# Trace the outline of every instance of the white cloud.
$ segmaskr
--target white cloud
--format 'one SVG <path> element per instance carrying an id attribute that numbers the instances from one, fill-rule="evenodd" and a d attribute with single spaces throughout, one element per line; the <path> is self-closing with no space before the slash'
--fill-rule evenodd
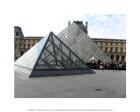
<path id="1" fill-rule="evenodd" d="M 112 14 L 108 15 L 108 14 L 106 15 L 86 15 L 86 17 L 85 17 L 89 22 L 90 25 L 89 30 L 90 30 L 89 33 L 91 36 L 96 37 L 95 34 L 96 36 L 98 32 L 100 36 L 100 38 L 125 38 L 125 26 L 126 26 L 125 24 L 126 18 L 124 14 Z M 98 35 L 97 37 L 99 37 Z"/>

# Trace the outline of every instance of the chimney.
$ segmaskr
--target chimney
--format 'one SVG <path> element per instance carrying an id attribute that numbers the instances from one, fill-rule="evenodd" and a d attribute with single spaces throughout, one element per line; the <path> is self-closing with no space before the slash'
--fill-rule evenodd
<path id="1" fill-rule="evenodd" d="M 85 25 L 86 23 L 86 30 L 88 34 L 88 22 L 86 21 Z"/>
<path id="2" fill-rule="evenodd" d="M 68 21 L 68 27 L 72 24 L 70 23 L 72 22 Z"/>

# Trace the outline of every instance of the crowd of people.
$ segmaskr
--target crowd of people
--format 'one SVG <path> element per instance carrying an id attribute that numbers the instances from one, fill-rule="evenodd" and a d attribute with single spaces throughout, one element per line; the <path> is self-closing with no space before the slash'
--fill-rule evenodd
<path id="1" fill-rule="evenodd" d="M 105 70 L 103 69 L 110 70 L 126 70 L 126 63 L 125 62 L 123 63 L 120 62 L 118 63 L 113 62 L 109 63 L 103 62 L 99 60 L 97 61 L 88 62 L 87 65 L 88 66 L 93 69 L 100 69 Z"/>

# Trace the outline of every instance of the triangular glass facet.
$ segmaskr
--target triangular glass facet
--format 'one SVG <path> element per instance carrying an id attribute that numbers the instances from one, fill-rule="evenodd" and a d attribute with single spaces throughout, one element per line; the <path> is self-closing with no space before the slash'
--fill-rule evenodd
<path id="1" fill-rule="evenodd" d="M 48 74 L 60 74 L 56 72 L 62 71 L 59 73 L 61 74 L 70 73 L 71 71 L 76 70 L 79 72 L 81 70 L 89 70 L 89 69 L 83 60 L 82 60 L 68 47 L 53 33 L 51 32 L 45 37 L 41 40 L 34 46 L 22 56 L 15 62 L 15 68 L 21 72 L 25 73 L 26 74 L 30 76 L 28 77 L 45 76 Z"/>
<path id="2" fill-rule="evenodd" d="M 31 71 L 32 72 L 35 65 L 42 51 L 42 50 L 46 43 L 50 35 L 50 33 L 42 39 L 35 45 L 30 49 L 22 56 L 18 59 L 16 60 L 14 64 L 15 64 L 15 69 L 29 75 L 30 73 L 31 75 Z"/>
<path id="3" fill-rule="evenodd" d="M 72 51 L 55 35 L 52 33 L 51 33 L 43 50 L 39 59 L 36 64 L 35 68 L 33 69 L 86 69 L 88 68 L 84 62 Z"/>
<path id="4" fill-rule="evenodd" d="M 80 56 L 81 59 L 85 62 L 91 62 L 91 61 L 93 58 L 97 60 L 101 60 L 103 62 L 111 62 L 111 61 L 110 57 L 106 55 L 106 53 L 99 48 L 96 44 L 91 37 L 89 37 L 87 33 L 77 24 L 76 23 L 72 23 L 72 24 L 63 30 L 57 35 L 69 48 L 79 56 Z"/>

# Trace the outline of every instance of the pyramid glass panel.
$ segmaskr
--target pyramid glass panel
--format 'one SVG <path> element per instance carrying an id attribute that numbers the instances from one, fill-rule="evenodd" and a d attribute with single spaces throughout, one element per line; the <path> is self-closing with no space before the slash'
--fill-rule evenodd
<path id="1" fill-rule="evenodd" d="M 55 35 L 52 32 L 51 35 L 50 35 L 46 44 L 43 50 L 39 60 L 38 61 L 34 69 L 86 69 L 88 68 L 82 60 L 72 51 Z"/>
<path id="2" fill-rule="evenodd" d="M 45 37 L 41 40 L 34 46 L 22 56 L 15 62 L 15 67 L 17 70 L 26 74 L 30 77 L 43 76 L 45 76 L 49 74 L 59 74 L 60 71 L 60 74 L 71 73 L 71 71 L 74 73 L 79 72 L 82 70 L 87 70 L 91 71 L 84 62 L 83 60 L 82 60 L 68 47 L 55 35 L 51 32 Z M 77 71 L 72 71 L 75 70 Z"/>
<path id="3" fill-rule="evenodd" d="M 110 57 L 105 54 L 104 51 L 101 50 L 96 44 L 88 35 L 78 24 L 74 23 L 71 24 L 71 25 L 66 28 L 57 35 L 70 49 L 74 52 L 83 60 L 85 61 L 83 62 L 88 62 L 94 57 L 96 58 L 94 59 L 100 60 L 104 62 L 111 62 L 111 61 Z"/>
<path id="4" fill-rule="evenodd" d="M 17 59 L 15 63 L 16 67 L 14 68 L 20 69 L 20 71 L 26 74 L 30 74 L 32 71 L 37 61 L 37 59 L 38 59 L 45 44 L 50 34 L 49 34 L 46 36 L 41 40 L 34 46 L 29 50 L 22 56 L 18 59 Z"/>

